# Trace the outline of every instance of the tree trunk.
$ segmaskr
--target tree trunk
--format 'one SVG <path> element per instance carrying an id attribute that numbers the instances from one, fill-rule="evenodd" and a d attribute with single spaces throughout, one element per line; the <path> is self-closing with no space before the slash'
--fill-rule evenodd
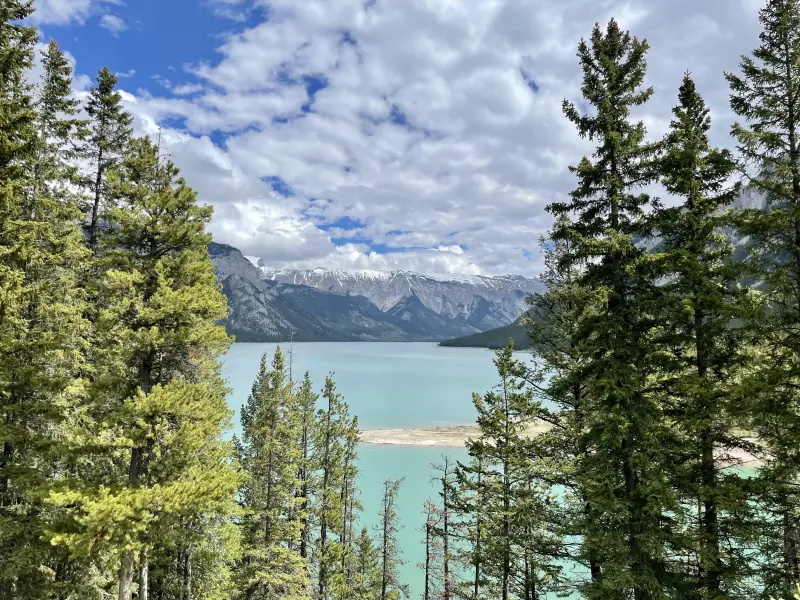
<path id="1" fill-rule="evenodd" d="M 139 565 L 139 585 L 138 600 L 148 600 L 149 590 L 149 565 L 148 561 L 147 550 L 143 549 L 140 554 Z"/>
<path id="2" fill-rule="evenodd" d="M 430 518 L 427 519 L 426 526 L 425 551 L 425 577 L 424 596 L 424 600 L 430 600 L 430 566 L 431 558 L 430 554 L 431 534 Z"/>
<path id="3" fill-rule="evenodd" d="M 132 600 L 132 593 L 134 574 L 134 554 L 132 550 L 126 550 L 121 557 L 121 562 L 119 572 L 119 600 Z"/>
<path id="4" fill-rule="evenodd" d="M 481 498 L 479 493 L 478 497 L 476 517 L 476 530 L 474 556 L 474 563 L 475 569 L 474 573 L 473 590 L 474 600 L 478 600 L 480 593 L 481 562 L 482 522 L 480 510 L 481 504 Z M 482 462 L 479 461 L 478 467 L 477 486 L 479 491 L 482 483 Z"/>
<path id="5" fill-rule="evenodd" d="M 101 147 L 98 152 L 98 162 L 94 186 L 94 196 L 91 219 L 90 226 L 90 231 L 89 240 L 90 246 L 96 253 L 97 233 L 101 196 L 101 191 L 103 171 L 103 164 L 104 154 Z"/>
<path id="6" fill-rule="evenodd" d="M 183 596 L 182 600 L 192 600 L 192 574 L 191 551 L 187 548 L 184 554 L 183 575 Z"/>

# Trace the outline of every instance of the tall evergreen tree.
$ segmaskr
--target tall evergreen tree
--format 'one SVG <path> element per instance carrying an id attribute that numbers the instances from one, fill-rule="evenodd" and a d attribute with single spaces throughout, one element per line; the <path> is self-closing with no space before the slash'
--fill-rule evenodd
<path id="1" fill-rule="evenodd" d="M 83 142 L 88 133 L 86 120 L 79 118 L 80 102 L 72 92 L 72 67 L 56 41 L 51 40 L 42 54 L 43 74 L 36 101 L 37 148 L 34 166 L 32 196 L 42 192 L 64 201 L 68 201 L 80 206 L 82 202 L 74 190 L 81 185 L 77 163 L 78 153 L 75 146 Z"/>
<path id="2" fill-rule="evenodd" d="M 417 567 L 424 572 L 424 583 L 423 600 L 434 600 L 442 597 L 442 583 L 444 579 L 443 570 L 440 565 L 443 560 L 443 549 L 442 538 L 438 533 L 442 523 L 442 516 L 441 509 L 428 498 L 424 503 L 423 514 L 425 519 L 422 529 L 424 533 L 425 558 L 423 562 L 418 563 Z"/>
<path id="3" fill-rule="evenodd" d="M 597 309 L 596 300 L 592 290 L 581 285 L 581 278 L 585 265 L 572 257 L 577 245 L 569 239 L 555 240 L 544 238 L 540 241 L 546 270 L 539 276 L 548 289 L 545 293 L 532 295 L 528 300 L 530 309 L 522 320 L 532 341 L 533 361 L 524 376 L 534 392 L 534 422 L 548 426 L 529 441 L 528 452 L 531 462 L 528 475 L 546 489 L 560 488 L 559 502 L 550 504 L 544 516 L 547 521 L 542 528 L 562 543 L 555 550 L 555 556 L 560 556 L 566 571 L 575 571 L 576 564 L 585 568 L 595 585 L 599 584 L 601 576 L 599 558 L 592 548 L 566 542 L 567 539 L 580 539 L 586 525 L 585 521 L 592 513 L 591 500 L 578 480 L 576 467 L 589 448 L 588 430 L 585 415 L 588 408 L 588 391 L 582 366 L 586 359 L 579 354 L 577 335 L 584 320 L 592 317 Z M 577 590 L 582 587 L 580 578 L 566 578 L 561 580 L 565 589 Z M 569 225 L 569 219 L 563 215 L 556 219 L 553 230 L 562 230 Z"/>
<path id="4" fill-rule="evenodd" d="M 322 600 L 334 597 L 341 591 L 341 581 L 337 576 L 341 571 L 345 517 L 345 504 L 341 492 L 344 487 L 345 473 L 345 460 L 348 431 L 352 424 L 349 414 L 349 407 L 337 391 L 332 376 L 327 376 L 322 396 L 327 405 L 318 411 L 316 429 L 317 438 L 315 445 L 317 455 L 315 460 L 318 468 L 318 488 L 316 494 L 315 521 L 320 531 L 316 543 L 316 562 L 318 597 Z"/>
<path id="5" fill-rule="evenodd" d="M 0 7 L 0 202 L 0 400 L 0 556 L 0 598 L 54 598 L 69 593 L 91 598 L 96 589 L 91 575 L 68 563 L 66 553 L 50 548 L 43 536 L 45 526 L 56 517 L 41 501 L 40 490 L 47 488 L 58 469 L 64 441 L 62 425 L 70 416 L 81 394 L 79 375 L 83 362 L 81 338 L 86 325 L 82 318 L 83 295 L 74 274 L 84 257 L 75 206 L 60 201 L 52 188 L 45 186 L 65 176 L 64 162 L 48 162 L 46 168 L 36 169 L 43 163 L 39 151 L 48 144 L 39 132 L 46 113 L 37 104 L 25 77 L 33 62 L 36 31 L 19 21 L 32 13 L 31 1 L 9 1 Z M 54 74 L 52 66 L 45 63 L 45 76 L 68 77 L 62 70 Z M 69 116 L 59 115 L 51 120 L 58 128 Z"/>
<path id="6" fill-rule="evenodd" d="M 595 318 L 583 320 L 574 340 L 577 352 L 586 358 L 580 369 L 587 388 L 584 441 L 587 451 L 577 466 L 579 480 L 590 507 L 583 538 L 584 554 L 595 558 L 601 572 L 584 590 L 588 598 L 617 598 L 628 593 L 638 600 L 664 598 L 671 582 L 663 558 L 669 532 L 661 515 L 676 510 L 677 499 L 666 484 L 662 439 L 667 432 L 659 403 L 649 389 L 650 379 L 657 367 L 650 337 L 654 323 L 648 306 L 653 283 L 638 273 L 642 251 L 633 244 L 633 236 L 647 236 L 642 217 L 650 198 L 638 190 L 655 179 L 658 145 L 645 142 L 645 125 L 630 120 L 631 109 L 644 105 L 653 94 L 652 88 L 644 88 L 648 43 L 629 35 L 612 19 L 604 31 L 596 24 L 590 42 L 581 41 L 578 52 L 583 75 L 582 92 L 591 112 L 583 112 L 566 100 L 564 114 L 575 124 L 580 135 L 596 143 L 592 161 L 586 156 L 572 170 L 578 178 L 578 186 L 571 194 L 569 202 L 554 202 L 547 208 L 555 217 L 574 215 L 576 220 L 552 233 L 555 240 L 571 240 L 576 248 L 567 261 L 582 261 L 587 265 L 581 284 L 595 292 L 603 309 Z"/>
<path id="7" fill-rule="evenodd" d="M 374 600 L 380 596 L 381 584 L 381 573 L 378 553 L 374 543 L 366 527 L 362 527 L 361 531 L 356 543 L 355 577 L 353 587 L 353 597 L 357 600 Z"/>
<path id="8" fill-rule="evenodd" d="M 314 442 L 316 438 L 315 426 L 316 404 L 319 396 L 313 392 L 312 384 L 309 373 L 306 371 L 298 393 L 297 399 L 299 415 L 299 434 L 300 464 L 299 473 L 300 487 L 298 491 L 299 502 L 298 507 L 300 514 L 300 556 L 307 561 L 309 559 L 311 523 L 310 524 L 312 494 L 315 488 L 315 476 L 317 471 Z"/>
<path id="9" fill-rule="evenodd" d="M 298 401 L 286 371 L 284 357 L 279 347 L 275 353 L 270 371 L 266 355 L 262 356 L 260 371 L 246 404 L 242 410 L 242 441 L 240 461 L 249 478 L 240 490 L 241 500 L 246 513 L 245 522 L 245 553 L 241 577 L 243 582 L 244 598 L 255 600 L 285 597 L 298 598 L 308 597 L 309 584 L 305 560 L 295 550 L 300 538 L 300 519 L 296 518 L 299 490 L 303 485 L 298 477 L 301 471 L 301 450 L 298 444 L 300 427 Z"/>
<path id="10" fill-rule="evenodd" d="M 769 0 L 760 12 L 761 44 L 751 55 L 742 58 L 739 74 L 725 74 L 731 89 L 731 108 L 743 121 L 735 124 L 732 129 L 751 189 L 766 200 L 765 210 L 752 209 L 741 212 L 740 230 L 753 241 L 749 260 L 763 295 L 763 309 L 749 320 L 763 348 L 763 362 L 750 379 L 749 397 L 754 398 L 753 414 L 760 439 L 765 444 L 768 458 L 760 473 L 764 491 L 764 508 L 773 515 L 764 525 L 766 594 L 787 595 L 800 580 L 800 498 L 797 493 L 800 476 L 800 456 L 797 451 L 797 432 L 800 425 L 800 367 L 797 358 L 800 351 L 800 217 L 800 67 L 800 3 L 796 0 Z"/>
<path id="11" fill-rule="evenodd" d="M 82 156 L 91 163 L 91 170 L 86 180 L 91 196 L 89 211 L 88 237 L 90 246 L 96 251 L 98 247 L 99 228 L 105 212 L 112 209 L 111 198 L 108 175 L 121 161 L 126 152 L 132 133 L 132 116 L 123 109 L 121 94 L 116 89 L 119 78 L 105 66 L 98 73 L 95 86 L 91 90 L 86 106 L 90 131 L 86 142 L 80 150 Z"/>
<path id="12" fill-rule="evenodd" d="M 377 527 L 379 534 L 379 547 L 381 575 L 380 600 L 399 600 L 399 598 L 408 596 L 408 586 L 400 581 L 399 567 L 404 565 L 400 552 L 396 536 L 401 527 L 397 511 L 397 499 L 403 480 L 385 480 L 380 513 L 381 520 Z"/>
<path id="13" fill-rule="evenodd" d="M 747 442 L 735 436 L 738 406 L 736 381 L 740 381 L 746 356 L 744 330 L 736 324 L 746 313 L 747 294 L 738 283 L 741 270 L 732 262 L 732 246 L 722 231 L 727 221 L 722 209 L 731 203 L 739 189 L 729 183 L 736 167 L 730 152 L 711 147 L 707 136 L 711 126 L 709 112 L 690 75 L 685 74 L 665 145 L 662 173 L 666 190 L 685 200 L 682 206 L 658 211 L 654 217 L 662 242 L 650 258 L 656 276 L 666 282 L 660 287 L 660 341 L 664 350 L 659 386 L 664 394 L 668 418 L 679 437 L 674 443 L 676 482 L 687 507 L 683 518 L 690 554 L 697 557 L 697 564 L 680 566 L 689 593 L 704 599 L 752 597 L 753 590 L 737 591 L 750 576 L 742 549 L 748 546 L 740 516 L 748 513 L 741 475 L 732 465 L 729 455 L 717 456 L 718 449 L 749 449 Z M 683 555 L 678 548 L 673 553 Z"/>
<path id="14" fill-rule="evenodd" d="M 104 468 L 90 472 L 85 480 L 78 471 L 50 494 L 52 503 L 67 508 L 72 520 L 52 534 L 52 542 L 68 545 L 74 554 L 88 554 L 105 550 L 118 557 L 118 593 L 120 600 L 131 600 L 137 567 L 140 579 L 145 578 L 154 549 L 180 542 L 189 558 L 198 542 L 193 530 L 213 515 L 229 513 L 238 479 L 230 465 L 230 450 L 219 438 L 229 419 L 218 359 L 230 342 L 217 322 L 225 316 L 225 304 L 206 248 L 211 238 L 205 231 L 212 209 L 197 205 L 195 196 L 171 163 L 161 164 L 156 147 L 147 138 L 134 141 L 124 162 L 113 172 L 112 193 L 122 206 L 111 210 L 102 282 L 103 302 L 97 318 L 99 377 L 94 386 L 96 421 L 103 428 L 94 432 L 95 464 Z"/>

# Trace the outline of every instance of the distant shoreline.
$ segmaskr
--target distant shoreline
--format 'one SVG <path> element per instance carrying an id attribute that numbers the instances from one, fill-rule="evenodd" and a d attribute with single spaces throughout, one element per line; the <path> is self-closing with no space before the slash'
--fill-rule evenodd
<path id="1" fill-rule="evenodd" d="M 365 429 L 360 432 L 360 442 L 365 444 L 403 446 L 417 446 L 451 448 L 463 448 L 468 438 L 477 439 L 480 435 L 480 431 L 477 425 L 452 425 L 424 428 L 379 428 Z M 725 456 L 727 462 L 738 463 L 744 466 L 758 466 L 762 461 L 757 457 L 743 450 L 734 449 L 717 452 L 718 456 Z M 541 423 L 531 427 L 528 435 L 534 435 L 549 430 L 549 425 Z"/>

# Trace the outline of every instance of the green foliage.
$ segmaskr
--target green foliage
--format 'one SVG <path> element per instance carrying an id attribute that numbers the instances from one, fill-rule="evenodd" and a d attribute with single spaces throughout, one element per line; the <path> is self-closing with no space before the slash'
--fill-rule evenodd
<path id="1" fill-rule="evenodd" d="M 759 348 L 754 369 L 746 381 L 746 397 L 751 399 L 750 406 L 753 422 L 766 449 L 766 463 L 760 471 L 762 509 L 765 515 L 762 545 L 767 595 L 787 595 L 800 581 L 800 500 L 796 488 L 800 480 L 800 458 L 797 453 L 797 429 L 800 424 L 800 397 L 797 386 L 800 376 L 797 358 L 800 347 L 797 341 L 800 330 L 800 139 L 800 3 L 795 0 L 769 0 L 759 14 L 763 29 L 760 46 L 750 56 L 742 57 L 740 75 L 726 74 L 731 90 L 731 108 L 743 120 L 732 128 L 751 189 L 766 199 L 766 210 L 743 210 L 736 225 L 754 241 L 747 261 L 753 278 L 759 282 L 761 304 L 754 306 L 746 321 Z"/>
<path id="2" fill-rule="evenodd" d="M 269 370 L 266 355 L 262 357 L 259 373 L 246 404 L 242 410 L 242 423 L 243 435 L 239 460 L 249 478 L 240 489 L 241 501 L 246 513 L 243 523 L 246 550 L 238 576 L 242 578 L 241 588 L 246 598 L 308 598 L 309 584 L 306 560 L 294 550 L 300 541 L 302 523 L 308 516 L 299 511 L 308 509 L 299 506 L 301 499 L 297 494 L 302 485 L 302 451 L 298 442 L 302 425 L 300 407 L 285 369 L 284 357 L 278 347 Z"/>
<path id="3" fill-rule="evenodd" d="M 129 597 L 136 557 L 171 544 L 188 556 L 204 536 L 198 524 L 209 516 L 230 514 L 238 479 L 229 462 L 230 450 L 219 438 L 229 419 L 218 359 L 230 343 L 217 321 L 225 316 L 225 305 L 206 248 L 210 237 L 203 231 L 212 211 L 196 204 L 194 192 L 179 178 L 172 163 L 160 164 L 156 148 L 147 138 L 133 142 L 128 156 L 113 174 L 113 195 L 123 202 L 109 214 L 111 231 L 107 237 L 99 311 L 96 326 L 96 377 L 93 387 L 93 419 L 84 439 L 91 445 L 81 450 L 92 455 L 92 464 L 85 472 L 77 471 L 49 494 L 52 505 L 66 507 L 69 518 L 52 532 L 51 542 L 67 546 L 74 555 L 92 556 L 104 552 L 119 560 L 120 598 Z M 140 560 L 139 569 L 147 569 L 147 561 Z"/>
<path id="4" fill-rule="evenodd" d="M 121 94 L 115 89 L 119 78 L 106 67 L 102 67 L 97 74 L 96 85 L 92 88 L 85 108 L 89 119 L 86 141 L 79 147 L 79 154 L 92 165 L 92 171 L 85 176 L 84 183 L 90 190 L 91 197 L 89 208 L 89 245 L 96 250 L 100 234 L 101 221 L 106 217 L 105 213 L 112 208 L 111 201 L 112 193 L 108 176 L 110 171 L 119 165 L 127 151 L 132 132 L 132 117 L 123 108 Z"/>

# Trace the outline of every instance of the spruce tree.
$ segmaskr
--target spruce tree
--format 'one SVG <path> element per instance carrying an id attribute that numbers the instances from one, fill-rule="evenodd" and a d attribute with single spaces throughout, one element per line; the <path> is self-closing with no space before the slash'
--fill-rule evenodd
<path id="1" fill-rule="evenodd" d="M 66 441 L 63 427 L 81 396 L 80 372 L 83 364 L 81 337 L 86 325 L 82 318 L 83 295 L 74 275 L 84 258 L 75 206 L 61 201 L 53 189 L 44 184 L 56 182 L 66 174 L 61 163 L 37 171 L 40 150 L 45 142 L 38 133 L 43 114 L 25 77 L 33 62 L 37 32 L 20 20 L 33 13 L 30 1 L 9 1 L 0 8 L 0 208 L 0 404 L 0 554 L 0 598 L 51 598 L 70 592 L 90 598 L 96 591 L 92 574 L 82 571 L 82 565 L 68 564 L 66 553 L 50 548 L 43 536 L 45 527 L 57 516 L 42 504 L 40 490 L 46 489 L 63 466 L 59 460 Z"/>
<path id="2" fill-rule="evenodd" d="M 456 503 L 454 497 L 456 490 L 456 465 L 449 455 L 442 455 L 442 462 L 430 465 L 436 473 L 431 480 L 439 489 L 439 495 L 441 502 L 441 508 L 437 508 L 438 522 L 433 528 L 433 532 L 438 539 L 441 549 L 441 597 L 445 600 L 451 600 L 455 595 L 455 575 L 452 562 L 454 546 L 454 541 L 457 537 L 454 533 L 455 526 L 453 508 Z"/>
<path id="3" fill-rule="evenodd" d="M 318 477 L 317 501 L 315 509 L 315 520 L 319 529 L 319 534 L 316 541 L 315 564 L 317 575 L 318 598 L 323 599 L 332 598 L 342 585 L 337 579 L 337 573 L 341 573 L 341 541 L 344 536 L 343 528 L 345 509 L 341 493 L 345 476 L 344 472 L 346 435 L 350 420 L 348 412 L 348 406 L 337 391 L 332 376 L 327 376 L 322 396 L 327 406 L 317 412 L 316 433 L 318 437 L 315 444 L 317 454 L 316 461 L 319 470 Z"/>
<path id="4" fill-rule="evenodd" d="M 730 152 L 711 147 L 707 136 L 711 126 L 709 111 L 688 72 L 681 85 L 665 148 L 661 172 L 664 186 L 672 195 L 685 199 L 681 206 L 656 212 L 654 218 L 662 242 L 649 258 L 656 277 L 663 280 L 657 313 L 660 317 L 659 340 L 664 349 L 659 384 L 670 421 L 677 436 L 673 443 L 675 484 L 685 502 L 683 541 L 698 563 L 679 566 L 686 591 L 705 599 L 752 597 L 753 590 L 736 591 L 753 575 L 748 572 L 741 516 L 748 513 L 743 481 L 727 452 L 720 457 L 717 450 L 747 449 L 748 443 L 734 434 L 739 412 L 736 381 L 740 381 L 747 356 L 745 330 L 736 324 L 747 314 L 747 294 L 738 282 L 742 271 L 732 260 L 733 247 L 722 231 L 728 220 L 722 210 L 732 202 L 739 189 L 729 183 L 736 167 Z M 675 555 L 684 554 L 676 547 Z"/>
<path id="5" fill-rule="evenodd" d="M 588 408 L 588 389 L 582 367 L 584 360 L 578 351 L 577 335 L 584 320 L 594 316 L 597 306 L 592 290 L 581 286 L 581 278 L 585 265 L 572 257 L 576 246 L 569 238 L 555 240 L 543 237 L 540 242 L 546 269 L 539 277 L 547 287 L 546 292 L 528 297 L 529 309 L 522 321 L 532 341 L 533 359 L 524 376 L 534 392 L 534 422 L 548 426 L 530 440 L 527 452 L 531 461 L 528 475 L 546 489 L 560 488 L 559 502 L 550 504 L 543 515 L 546 520 L 542 528 L 552 535 L 556 545 L 553 556 L 560 556 L 567 572 L 579 565 L 587 571 L 596 586 L 600 581 L 600 567 L 598 555 L 590 547 L 565 542 L 569 539 L 579 539 L 585 529 L 585 519 L 592 514 L 591 501 L 577 477 L 578 462 L 589 448 L 585 413 Z M 562 591 L 581 589 L 581 578 L 561 578 Z M 553 230 L 562 230 L 569 225 L 569 219 L 563 215 L 556 219 Z"/>
<path id="6" fill-rule="evenodd" d="M 300 516 L 300 540 L 299 552 L 301 557 L 308 562 L 310 555 L 311 539 L 310 541 L 311 525 L 310 521 L 312 494 L 315 488 L 315 477 L 317 470 L 315 459 L 316 454 L 314 444 L 316 437 L 315 425 L 316 405 L 319 395 L 314 393 L 309 373 L 306 372 L 297 394 L 297 402 L 299 414 L 299 432 L 300 464 L 299 472 L 298 509 Z"/>
<path id="7" fill-rule="evenodd" d="M 749 380 L 748 397 L 753 399 L 754 423 L 767 454 L 766 464 L 760 469 L 764 506 L 759 507 L 771 515 L 763 525 L 765 594 L 788 595 L 800 579 L 800 501 L 797 490 L 800 474 L 796 432 L 800 426 L 800 394 L 797 387 L 800 377 L 798 362 L 800 323 L 800 137 L 800 3 L 796 0 L 768 0 L 760 13 L 761 43 L 751 56 L 742 57 L 739 74 L 725 74 L 731 89 L 731 108 L 743 120 L 732 127 L 750 189 L 766 201 L 765 210 L 751 209 L 741 211 L 739 223 L 740 231 L 752 240 L 748 262 L 763 299 L 762 306 L 749 319 L 755 339 L 761 344 L 763 360 Z"/>
<path id="8" fill-rule="evenodd" d="M 77 166 L 78 153 L 75 146 L 83 142 L 88 133 L 86 120 L 79 118 L 80 102 L 72 92 L 72 70 L 68 60 L 56 41 L 51 40 L 42 55 L 43 74 L 36 101 L 37 121 L 37 143 L 32 192 L 34 196 L 44 187 L 47 193 L 55 198 L 81 205 L 82 199 L 76 196 L 75 189 L 82 183 Z"/>
<path id="9" fill-rule="evenodd" d="M 88 236 L 90 247 L 97 252 L 100 228 L 105 212 L 113 208 L 108 178 L 109 172 L 119 165 L 125 154 L 132 134 L 132 116 L 123 109 L 121 95 L 116 89 L 118 77 L 105 66 L 98 73 L 95 86 L 91 90 L 85 109 L 89 119 L 89 132 L 86 142 L 80 149 L 80 153 L 92 166 L 85 182 L 90 191 L 91 198 L 88 210 Z"/>
<path id="10" fill-rule="evenodd" d="M 380 568 L 380 600 L 399 600 L 399 598 L 408 596 L 408 586 L 400 581 L 399 567 L 404 565 L 396 537 L 397 532 L 402 527 L 398 520 L 397 505 L 397 499 L 403 480 L 385 480 L 380 513 L 381 522 L 376 526 L 378 532 L 379 542 Z"/>
<path id="11" fill-rule="evenodd" d="M 379 597 L 381 588 L 381 573 L 378 553 L 374 543 L 366 527 L 362 527 L 360 534 L 355 543 L 356 550 L 355 571 L 355 576 L 352 588 L 355 600 L 374 600 Z"/>
<path id="12" fill-rule="evenodd" d="M 668 433 L 659 403 L 649 389 L 649 382 L 658 365 L 650 337 L 654 324 L 649 305 L 653 284 L 638 268 L 643 251 L 633 243 L 634 236 L 647 236 L 643 215 L 650 200 L 640 189 L 655 179 L 658 145 L 645 142 L 645 125 L 631 120 L 630 111 L 647 103 L 654 91 L 644 86 L 648 44 L 622 30 L 612 19 L 604 31 L 596 24 L 590 42 L 582 41 L 577 52 L 583 73 L 582 93 L 589 109 L 587 113 L 565 100 L 564 113 L 582 135 L 596 144 L 592 159 L 585 157 L 572 169 L 579 181 L 568 202 L 554 202 L 547 208 L 555 217 L 575 215 L 571 223 L 554 231 L 554 240 L 570 240 L 576 247 L 566 262 L 579 261 L 587 265 L 580 284 L 594 292 L 602 309 L 595 318 L 584 320 L 573 340 L 576 352 L 584 358 L 580 379 L 586 382 L 587 402 L 582 406 L 585 431 L 580 442 L 588 449 L 577 465 L 579 481 L 591 509 L 585 520 L 584 555 L 593 557 L 601 573 L 584 589 L 588 598 L 616 598 L 628 593 L 636 600 L 647 600 L 666 597 L 670 577 L 663 559 L 669 532 L 662 515 L 676 509 L 677 499 L 666 484 L 662 438 Z"/>
<path id="13" fill-rule="evenodd" d="M 443 548 L 442 539 L 438 532 L 442 523 L 442 513 L 440 508 L 429 499 L 424 502 L 423 514 L 425 518 L 422 530 L 424 534 L 423 543 L 425 547 L 425 560 L 416 565 L 424 574 L 423 600 L 432 600 L 442 597 L 443 570 L 440 565 L 443 558 Z"/>
<path id="14" fill-rule="evenodd" d="M 278 347 L 269 369 L 266 354 L 262 358 L 259 373 L 246 404 L 242 410 L 242 442 L 239 460 L 249 479 L 240 489 L 241 501 L 246 512 L 244 527 L 245 554 L 240 575 L 242 579 L 243 597 L 254 600 L 282 597 L 300 598 L 307 597 L 309 589 L 305 560 L 295 550 L 300 538 L 300 520 L 296 518 L 297 493 L 302 484 L 298 477 L 301 466 L 301 450 L 298 444 L 300 425 L 297 401 L 286 371 L 284 356 Z"/>
<path id="15" fill-rule="evenodd" d="M 93 452 L 94 468 L 84 474 L 79 469 L 50 495 L 51 502 L 66 509 L 71 519 L 52 533 L 52 543 L 67 545 L 75 555 L 109 552 L 116 558 L 119 600 L 130 600 L 137 572 L 140 580 L 147 577 L 150 561 L 161 547 L 178 545 L 184 555 L 186 575 L 192 572 L 192 558 L 203 534 L 199 527 L 213 516 L 229 514 L 238 479 L 230 464 L 230 448 L 219 439 L 230 418 L 218 359 L 230 342 L 218 321 L 225 317 L 225 304 L 206 248 L 211 238 L 205 231 L 212 209 L 197 205 L 195 196 L 171 162 L 161 163 L 157 149 L 148 138 L 134 141 L 124 162 L 115 169 L 111 181 L 112 195 L 120 205 L 108 213 L 109 225 L 101 286 L 103 302 L 97 315 L 98 377 L 93 388 L 96 430 L 92 432 L 86 452 Z M 190 594 L 196 582 L 187 576 L 186 592 Z"/>

